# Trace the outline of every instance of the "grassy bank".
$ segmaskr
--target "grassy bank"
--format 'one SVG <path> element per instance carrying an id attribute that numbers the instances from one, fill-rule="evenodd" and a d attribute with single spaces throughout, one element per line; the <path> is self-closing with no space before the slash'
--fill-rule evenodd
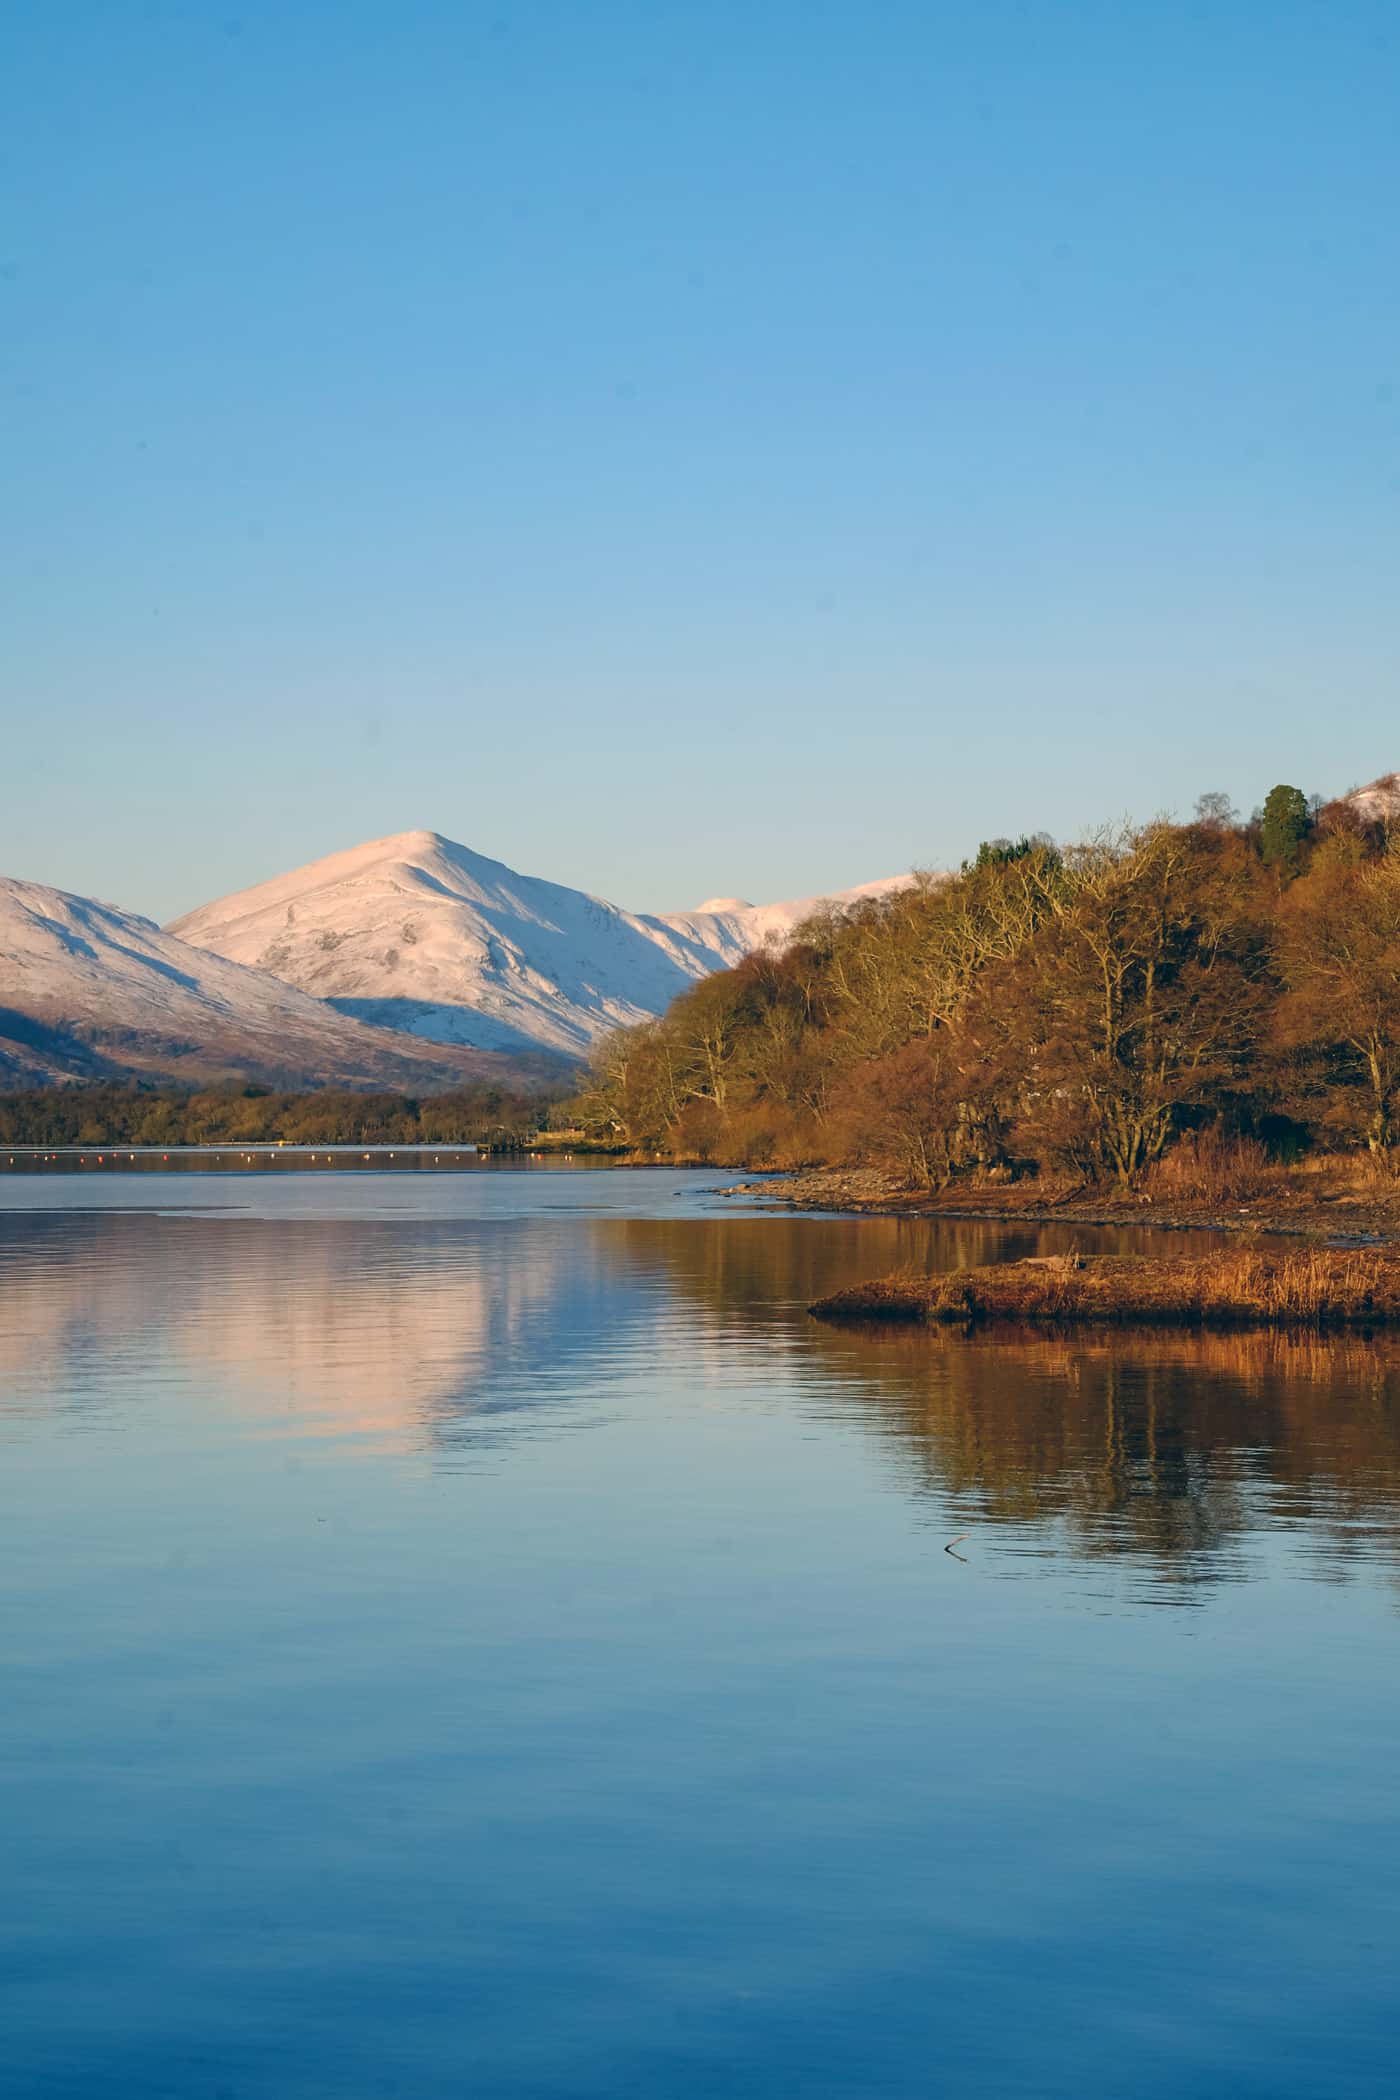
<path id="1" fill-rule="evenodd" d="M 1315 1248 L 1277 1252 L 1232 1248 L 1203 1255 L 1178 1257 L 1052 1256 L 928 1276 L 901 1274 L 850 1287 L 812 1304 L 818 1317 L 944 1323 L 1011 1322 L 1140 1324 L 1215 1327 L 1362 1328 L 1400 1323 L 1400 1257 L 1388 1250 Z"/>

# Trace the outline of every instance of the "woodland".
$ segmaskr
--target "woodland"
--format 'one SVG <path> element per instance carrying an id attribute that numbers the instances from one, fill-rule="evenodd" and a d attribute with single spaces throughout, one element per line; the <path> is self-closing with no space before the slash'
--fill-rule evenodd
<path id="1" fill-rule="evenodd" d="M 886 896 L 809 918 L 783 950 L 764 950 L 686 990 L 662 1017 L 605 1040 L 579 1093 L 555 1118 L 639 1154 L 765 1166 L 873 1164 L 910 1189 L 1045 1176 L 1128 1187 L 1172 1176 L 1184 1187 L 1232 1162 L 1235 1172 L 1324 1153 L 1354 1155 L 1383 1176 L 1400 1164 L 1400 828 L 1280 784 L 1247 822 L 1219 794 L 1203 795 L 1191 820 L 1105 830 L 1069 846 L 1043 836 L 989 841 L 953 876 L 924 875 Z"/>

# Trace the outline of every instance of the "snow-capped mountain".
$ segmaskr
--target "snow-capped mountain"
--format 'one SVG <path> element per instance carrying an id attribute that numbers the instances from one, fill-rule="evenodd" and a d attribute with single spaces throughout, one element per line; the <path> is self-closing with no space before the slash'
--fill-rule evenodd
<path id="1" fill-rule="evenodd" d="M 508 1051 L 545 1048 L 577 1058 L 610 1029 L 658 1014 L 689 982 L 733 963 L 768 939 L 781 939 L 819 904 L 881 894 L 911 878 L 873 883 L 830 899 L 810 898 L 756 907 L 732 898 L 714 899 L 694 911 L 662 915 L 634 914 L 588 894 L 517 872 L 427 830 L 366 843 L 203 907 L 173 921 L 168 930 L 186 942 L 278 977 L 359 1020 L 432 1041 Z"/>
<path id="2" fill-rule="evenodd" d="M 519 1078 L 516 1062 L 403 1038 L 370 1028 L 277 979 L 184 943 L 144 918 L 96 901 L 14 878 L 0 878 L 0 1077 L 14 1082 L 156 1073 L 197 1082 L 238 1077 L 273 1084 L 327 1083 L 440 1089 L 466 1077 Z"/>

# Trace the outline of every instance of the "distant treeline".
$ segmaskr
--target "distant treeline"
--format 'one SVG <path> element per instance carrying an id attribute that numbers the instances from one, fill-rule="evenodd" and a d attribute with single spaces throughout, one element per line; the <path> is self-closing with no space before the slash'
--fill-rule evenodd
<path id="1" fill-rule="evenodd" d="M 543 1111 L 540 1094 L 478 1084 L 419 1099 L 391 1093 L 366 1093 L 329 1089 L 281 1094 L 254 1086 L 193 1092 L 112 1085 L 65 1086 L 0 1093 L 0 1143 L 26 1146 L 231 1144 L 282 1141 L 303 1144 L 368 1143 L 513 1143 L 537 1128 Z"/>
<path id="2" fill-rule="evenodd" d="M 1039 1172 L 1129 1184 L 1225 1144 L 1277 1159 L 1320 1144 L 1400 1161 L 1400 829 L 1365 819 L 1349 801 L 1324 806 L 1283 785 L 1243 824 L 1220 795 L 1203 796 L 1192 823 L 1159 822 L 1061 848 L 1043 836 L 987 842 L 954 878 L 920 877 L 907 889 L 805 922 L 783 953 L 762 952 L 684 992 L 660 1020 L 620 1033 L 603 1045 L 583 1094 L 562 1112 L 588 1132 L 620 1136 L 641 1150 L 750 1164 L 872 1163 L 926 1189 L 963 1177 L 1006 1179 Z"/>

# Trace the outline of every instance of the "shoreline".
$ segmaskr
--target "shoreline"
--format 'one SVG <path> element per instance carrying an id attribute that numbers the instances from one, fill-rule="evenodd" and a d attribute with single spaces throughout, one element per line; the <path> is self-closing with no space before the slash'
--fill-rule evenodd
<path id="1" fill-rule="evenodd" d="M 1069 1190 L 1017 1199 L 1007 1187 L 963 1191 L 957 1196 L 903 1189 L 873 1169 L 814 1168 L 738 1182 L 718 1191 L 721 1195 L 760 1198 L 779 1211 L 916 1219 L 934 1222 L 987 1223 L 1033 1226 L 1138 1227 L 1239 1235 L 1270 1234 L 1356 1245 L 1381 1245 L 1400 1239 L 1400 1187 L 1357 1194 L 1354 1190 L 1292 1185 L 1245 1202 L 1157 1200 L 1132 1192 Z"/>

